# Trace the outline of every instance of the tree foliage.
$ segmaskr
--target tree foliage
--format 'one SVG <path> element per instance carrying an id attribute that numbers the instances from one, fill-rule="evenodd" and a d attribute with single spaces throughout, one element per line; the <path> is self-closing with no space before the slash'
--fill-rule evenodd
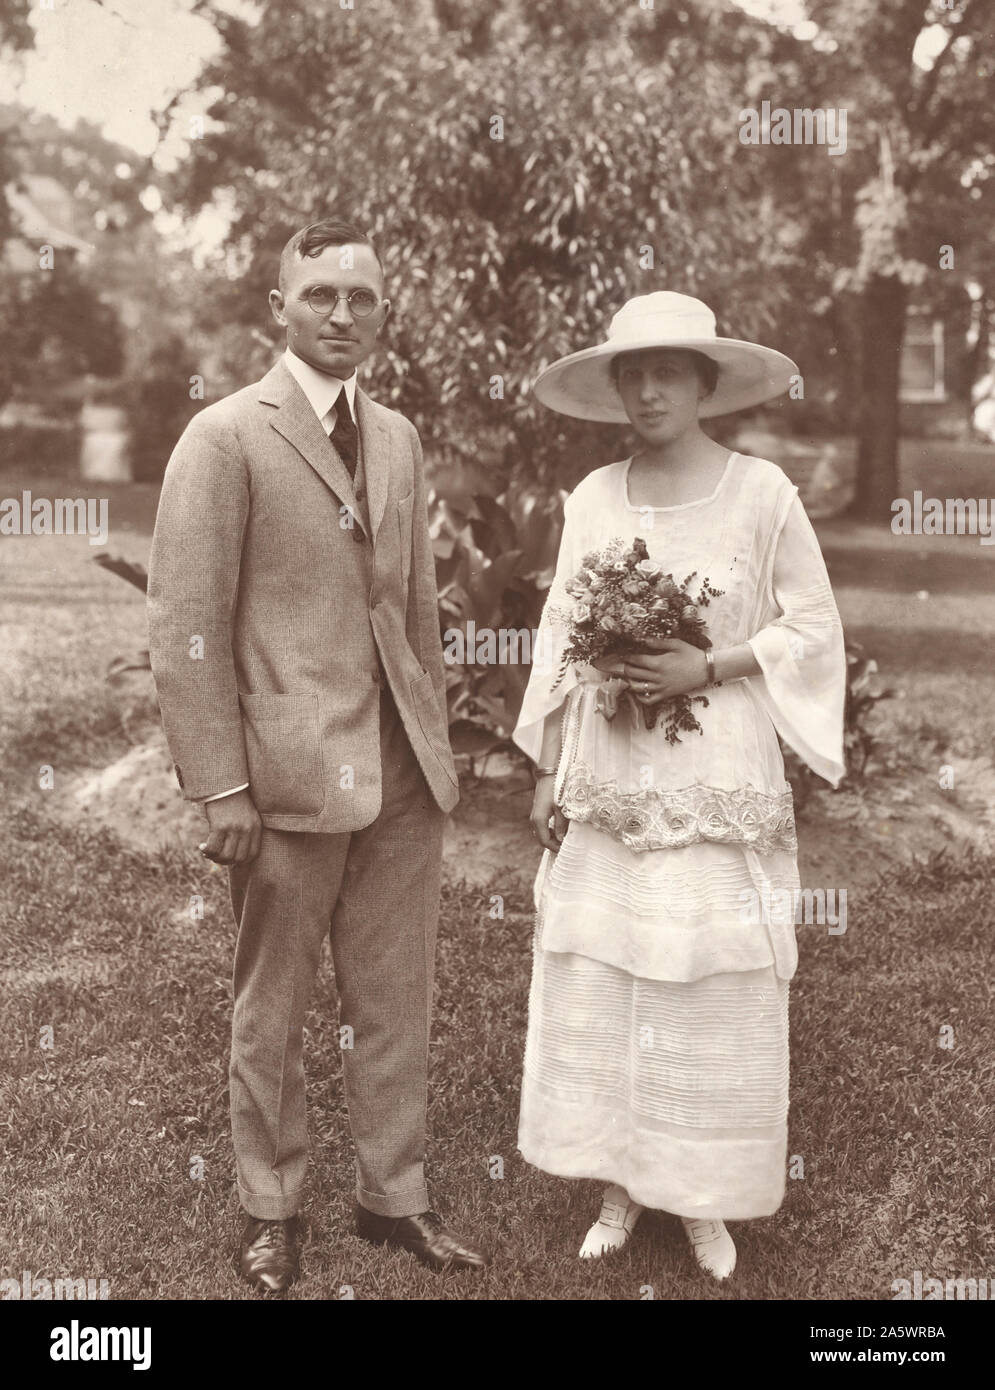
<path id="1" fill-rule="evenodd" d="M 12 161 L 8 184 L 31 196 L 42 186 L 41 207 L 53 221 L 51 232 L 73 232 L 92 249 L 92 255 L 56 247 L 52 268 L 43 268 L 42 256 L 28 271 L 7 261 L 0 269 L 0 308 L 11 329 L 0 344 L 0 402 L 14 392 L 51 399 L 65 387 L 71 396 L 81 374 L 112 378 L 141 357 L 138 335 L 123 333 L 121 314 L 134 323 L 154 315 L 162 274 L 150 217 L 140 203 L 142 168 L 133 153 L 105 139 L 94 125 L 80 120 L 69 130 L 52 118 L 17 105 L 0 106 L 0 129 L 11 133 L 6 149 Z M 61 191 L 61 200 L 49 197 L 51 184 Z M 22 231 L 14 224 L 11 235 Z"/>
<path id="2" fill-rule="evenodd" d="M 32 0 L 0 0 L 0 61 L 7 63 L 12 61 L 16 53 L 24 51 L 33 44 L 33 31 L 28 21 Z M 16 171 L 16 137 L 7 125 L 0 125 L 0 250 L 12 231 L 9 205 L 4 190 Z"/>
<path id="3" fill-rule="evenodd" d="M 576 477 L 609 455 L 611 432 L 573 426 L 538 409 L 528 392 L 535 375 L 549 360 L 603 337 L 612 314 L 630 295 L 664 287 L 700 295 L 716 307 L 722 328 L 735 335 L 786 341 L 805 268 L 784 244 L 775 251 L 779 274 L 760 277 L 756 229 L 769 199 L 758 165 L 742 157 L 736 122 L 749 69 L 769 31 L 718 0 L 688 8 L 662 0 L 650 12 L 597 0 L 578 6 L 508 0 L 485 8 L 450 0 L 401 6 L 373 0 L 350 12 L 311 2 L 293 9 L 266 0 L 255 22 L 212 11 L 224 48 L 200 79 L 209 119 L 168 191 L 191 212 L 218 198 L 235 207 L 230 239 L 240 273 L 221 284 L 216 314 L 259 325 L 281 244 L 297 226 L 334 211 L 370 230 L 384 252 L 394 309 L 386 352 L 374 366 L 377 393 L 412 415 L 439 455 L 486 461 L 503 477 L 519 467 L 534 476 Z"/>
<path id="4" fill-rule="evenodd" d="M 907 309 L 911 303 L 966 326 L 972 312 L 968 286 L 980 286 L 980 340 L 986 342 L 995 311 L 995 240 L 991 235 L 995 165 L 995 109 L 991 101 L 995 47 L 988 0 L 950 0 L 945 5 L 918 0 L 889 0 L 869 6 L 862 0 L 809 0 L 808 11 L 819 31 L 816 41 L 796 48 L 796 57 L 781 67 L 783 104 L 848 108 L 847 154 L 823 163 L 823 175 L 805 189 L 794 190 L 805 228 L 804 253 L 822 271 L 824 312 L 839 321 L 839 345 L 849 358 L 850 370 L 843 377 L 843 394 L 856 405 L 851 420 L 859 434 L 858 511 L 881 520 L 897 492 L 898 369 Z M 979 354 L 971 352 L 966 337 L 951 343 L 950 376 L 964 391 L 984 367 Z"/>
<path id="5" fill-rule="evenodd" d="M 652 10 L 600 0 L 565 5 L 559 0 L 416 0 L 404 7 L 376 0 L 347 11 L 312 0 L 293 8 L 261 0 L 251 20 L 204 3 L 223 44 L 197 85 L 207 122 L 166 192 L 191 212 L 216 202 L 235 211 L 212 309 L 217 321 L 259 329 L 280 246 L 297 225 L 334 211 L 366 226 L 385 252 L 393 311 L 385 352 L 373 366 L 376 392 L 413 416 L 439 457 L 486 465 L 501 485 L 516 472 L 568 484 L 621 445 L 612 432 L 555 418 L 534 405 L 528 386 L 548 360 L 602 338 L 611 315 L 629 295 L 666 287 L 698 295 L 717 308 L 720 332 L 767 341 L 800 361 L 807 399 L 778 406 L 793 428 L 859 429 L 866 434 L 865 462 L 887 478 L 896 441 L 877 425 L 888 416 L 897 428 L 897 365 L 908 293 L 945 310 L 964 302 L 967 279 L 979 281 L 991 303 L 992 43 L 983 1 L 809 0 L 816 32 L 802 38 L 747 17 L 727 0 L 657 0 Z M 818 146 L 745 147 L 739 140 L 739 112 L 767 100 L 786 108 L 847 108 L 847 153 L 835 158 Z M 924 29 L 948 39 L 931 68 L 912 60 Z M 257 343 L 245 352 L 245 372 L 259 370 L 267 351 Z M 939 247 L 954 246 L 956 274 L 939 270 Z M 868 367 L 891 364 L 870 381 Z"/>

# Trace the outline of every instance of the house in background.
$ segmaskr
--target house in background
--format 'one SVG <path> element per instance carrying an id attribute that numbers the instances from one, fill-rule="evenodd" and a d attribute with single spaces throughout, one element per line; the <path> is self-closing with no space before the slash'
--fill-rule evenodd
<path id="1" fill-rule="evenodd" d="M 947 400 L 944 351 L 945 347 L 944 319 L 933 317 L 927 310 L 913 309 L 908 313 L 900 370 L 900 400 L 904 403 L 929 404 L 944 404 Z"/>
<path id="2" fill-rule="evenodd" d="M 97 480 L 125 480 L 130 477 L 123 414 L 119 408 L 91 403 L 89 378 L 48 382 L 42 399 L 23 396 L 4 402 L 0 410 L 0 431 L 5 437 L 5 454 L 12 453 L 23 463 L 45 469 L 51 464 L 74 471 L 77 463 L 82 477 Z M 25 173 L 4 189 L 14 231 L 0 251 L 0 274 L 25 283 L 47 273 L 42 264 L 43 249 L 51 248 L 55 261 L 67 256 L 75 267 L 82 269 L 91 264 L 98 248 L 80 235 L 80 213 L 71 192 L 49 175 Z M 73 419 L 56 419 L 51 406 L 59 397 L 70 403 Z"/>
<path id="3" fill-rule="evenodd" d="M 913 303 L 908 312 L 900 365 L 899 403 L 901 436 L 899 450 L 901 475 L 928 482 L 930 460 L 940 450 L 945 466 L 955 468 L 965 478 L 968 491 L 976 491 L 990 467 L 991 446 L 995 441 L 995 362 L 985 318 L 989 308 L 980 286 L 970 285 L 942 307 Z M 798 488 L 807 511 L 816 519 L 841 513 L 852 499 L 856 478 L 856 439 L 851 435 L 807 438 L 791 429 L 788 405 L 783 398 L 736 424 L 724 442 L 745 452 L 758 454 L 778 462 Z"/>
<path id="4" fill-rule="evenodd" d="M 900 369 L 901 430 L 904 438 L 947 439 L 969 445 L 994 437 L 984 427 L 984 411 L 979 411 L 979 394 L 985 397 L 984 378 L 990 381 L 993 367 L 988 331 L 984 319 L 986 308 L 981 286 L 970 283 L 964 301 L 939 309 L 924 305 L 912 305 L 908 312 Z"/>

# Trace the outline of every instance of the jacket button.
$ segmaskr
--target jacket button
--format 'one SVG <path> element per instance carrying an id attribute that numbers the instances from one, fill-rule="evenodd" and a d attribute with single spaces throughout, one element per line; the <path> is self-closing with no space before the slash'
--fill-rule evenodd
<path id="1" fill-rule="evenodd" d="M 375 686 L 381 686 L 381 678 L 379 670 L 374 670 L 372 673 L 372 681 Z"/>
<path id="2" fill-rule="evenodd" d="M 365 542 L 366 538 L 365 534 L 359 527 L 353 527 L 352 531 L 352 535 L 354 542 L 361 544 Z"/>

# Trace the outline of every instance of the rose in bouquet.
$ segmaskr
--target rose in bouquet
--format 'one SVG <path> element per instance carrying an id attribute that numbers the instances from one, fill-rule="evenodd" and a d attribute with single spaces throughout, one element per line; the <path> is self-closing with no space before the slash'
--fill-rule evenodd
<path id="1" fill-rule="evenodd" d="M 557 686 L 571 663 L 591 663 L 623 654 L 653 651 L 661 639 L 677 638 L 703 650 L 712 647 L 700 611 L 722 593 L 705 579 L 694 596 L 691 590 L 696 571 L 679 583 L 650 558 L 645 540 L 637 536 L 628 548 L 622 540 L 613 540 L 605 550 L 584 555 L 581 568 L 565 587 L 574 603 L 561 614 L 570 627 Z M 643 714 L 648 729 L 654 728 L 662 715 L 666 714 L 665 734 L 668 742 L 677 743 L 681 732 L 702 732 L 702 726 L 693 713 L 693 705 L 710 703 L 705 695 L 679 695 L 646 709 L 635 702 L 626 684 L 609 685 L 597 708 L 609 719 L 613 718 L 617 709 L 616 691 L 632 702 L 633 709 Z"/>

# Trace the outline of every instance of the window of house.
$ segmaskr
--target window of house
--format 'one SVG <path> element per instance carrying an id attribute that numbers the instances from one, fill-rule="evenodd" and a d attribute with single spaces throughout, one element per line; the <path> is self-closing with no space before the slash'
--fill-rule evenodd
<path id="1" fill-rule="evenodd" d="M 946 397 L 944 374 L 944 323 L 924 313 L 912 311 L 907 321 L 900 366 L 900 400 L 912 402 L 945 401 Z"/>

